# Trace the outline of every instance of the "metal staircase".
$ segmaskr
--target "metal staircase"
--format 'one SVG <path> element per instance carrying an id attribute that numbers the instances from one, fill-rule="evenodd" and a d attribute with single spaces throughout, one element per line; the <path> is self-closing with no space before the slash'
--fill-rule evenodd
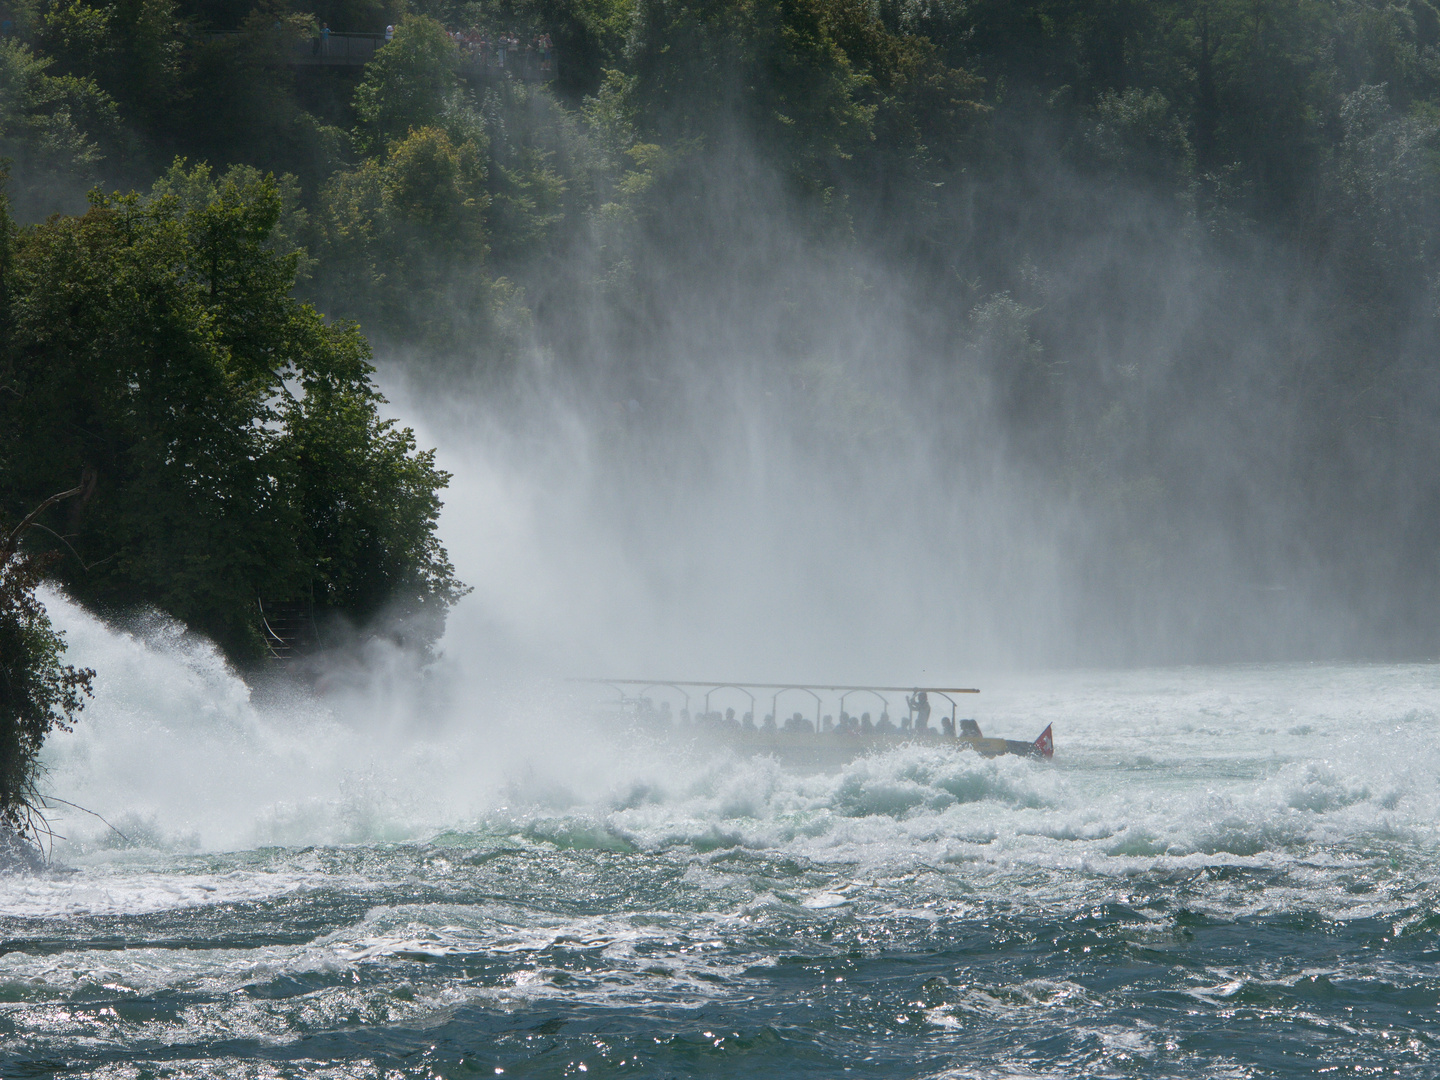
<path id="1" fill-rule="evenodd" d="M 310 605 L 306 602 L 265 602 L 257 600 L 261 616 L 263 632 L 268 652 L 268 659 L 273 663 L 287 662 L 313 649 L 319 641 Z"/>

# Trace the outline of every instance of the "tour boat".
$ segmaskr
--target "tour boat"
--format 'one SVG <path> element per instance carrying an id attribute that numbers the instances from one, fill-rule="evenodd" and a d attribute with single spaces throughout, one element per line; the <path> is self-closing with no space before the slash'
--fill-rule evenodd
<path id="1" fill-rule="evenodd" d="M 958 718 L 955 695 L 979 693 L 975 688 L 745 683 L 622 679 L 585 679 L 576 681 L 608 686 L 617 691 L 622 714 L 635 729 L 673 738 L 679 737 L 748 754 L 773 756 L 783 761 L 822 766 L 843 764 L 861 755 L 907 745 L 922 745 L 973 751 L 987 758 L 1009 755 L 1052 760 L 1053 736 L 1050 724 L 1033 741 L 986 737 L 975 720 Z M 807 713 L 813 704 L 813 718 L 796 711 L 782 720 L 779 701 L 791 693 L 807 695 Z M 865 695 L 862 701 L 879 704 L 880 721 L 873 721 L 869 712 L 852 716 L 846 704 L 853 695 Z M 949 716 L 931 725 L 929 695 L 937 695 L 949 703 Z M 737 717 L 735 708 L 712 708 L 713 701 L 727 697 L 748 701 L 749 709 Z M 904 694 L 905 713 L 898 723 L 889 717 L 890 695 Z M 771 694 L 770 711 L 759 721 L 756 691 Z M 835 704 L 835 714 L 824 713 L 827 701 Z M 674 712 L 669 694 L 683 702 Z"/>

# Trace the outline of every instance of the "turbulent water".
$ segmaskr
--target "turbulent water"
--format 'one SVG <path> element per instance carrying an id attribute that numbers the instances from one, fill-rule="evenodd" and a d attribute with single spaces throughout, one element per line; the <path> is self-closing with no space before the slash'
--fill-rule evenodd
<path id="1" fill-rule="evenodd" d="M 1440 1076 L 1440 757 L 1436 737 L 1440 670 L 1433 666 L 1289 666 L 1015 675 L 989 681 L 974 710 L 987 733 L 1028 738 L 1055 724 L 1053 763 L 908 747 L 827 774 L 791 772 L 768 760 L 717 759 L 619 748 L 602 731 L 546 722 L 513 704 L 393 683 L 257 704 L 209 650 L 157 622 L 125 634 L 106 629 L 54 598 L 75 651 L 104 669 L 98 698 L 76 731 L 50 746 L 48 788 L 109 821 L 57 806 L 54 872 L 0 880 L 0 1075 L 382 1077 L 741 1076 L 769 1077 Z"/>

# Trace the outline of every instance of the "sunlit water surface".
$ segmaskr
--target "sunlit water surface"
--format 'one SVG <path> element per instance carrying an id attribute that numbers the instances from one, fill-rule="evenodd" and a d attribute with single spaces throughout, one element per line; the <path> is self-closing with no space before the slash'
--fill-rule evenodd
<path id="1" fill-rule="evenodd" d="M 426 727 L 382 702 L 378 719 L 334 703 L 257 706 L 208 649 L 156 627 L 130 636 L 106 630 L 56 599 L 73 647 L 103 671 L 102 692 L 78 729 L 49 748 L 51 790 L 103 814 L 127 839 L 77 811 L 59 815 L 55 873 L 0 879 L 0 1076 L 383 1077 L 738 1076 L 777 1077 L 1440 1076 L 1439 669 L 1433 666 L 1301 666 L 1050 674 L 994 680 L 974 708 L 987 733 L 1029 738 L 1053 721 L 1057 752 L 1052 763 L 908 747 L 820 775 L 785 770 L 774 762 L 603 749 L 603 736 L 504 741 L 504 718 L 464 715 Z"/>

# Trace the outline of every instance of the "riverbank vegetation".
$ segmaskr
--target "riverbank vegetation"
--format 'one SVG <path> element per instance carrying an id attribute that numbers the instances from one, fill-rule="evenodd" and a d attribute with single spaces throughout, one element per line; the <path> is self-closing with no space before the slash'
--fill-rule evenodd
<path id="1" fill-rule="evenodd" d="M 90 694 L 94 671 L 62 663 L 65 639 L 53 626 L 37 592 L 46 570 L 57 556 L 33 553 L 20 547 L 25 535 L 37 526 L 40 510 L 79 493 L 73 489 L 51 496 L 12 526 L 0 521 L 0 871 L 32 860 L 29 846 L 46 832 L 43 814 L 44 801 L 36 786 L 39 773 L 39 752 L 47 736 L 56 729 L 68 731 Z"/>
<path id="2" fill-rule="evenodd" d="M 46 518 L 49 533 L 72 557 L 57 563 L 57 573 L 75 598 L 113 609 L 153 605 L 214 638 L 232 657 L 249 662 L 265 654 L 260 604 L 295 605 L 365 623 L 389 605 L 434 624 L 461 589 L 433 532 L 447 476 L 435 467 L 433 452 L 418 450 L 411 432 L 380 416 L 367 343 L 355 326 L 325 319 L 290 295 L 302 256 L 280 227 L 284 199 L 277 181 L 240 166 L 215 179 L 204 166 L 175 166 L 144 196 L 94 196 L 89 211 L 14 230 L 0 220 L 10 238 L 0 349 L 0 449 L 6 464 L 5 511 L 11 514 L 79 478 L 81 492 Z"/>

